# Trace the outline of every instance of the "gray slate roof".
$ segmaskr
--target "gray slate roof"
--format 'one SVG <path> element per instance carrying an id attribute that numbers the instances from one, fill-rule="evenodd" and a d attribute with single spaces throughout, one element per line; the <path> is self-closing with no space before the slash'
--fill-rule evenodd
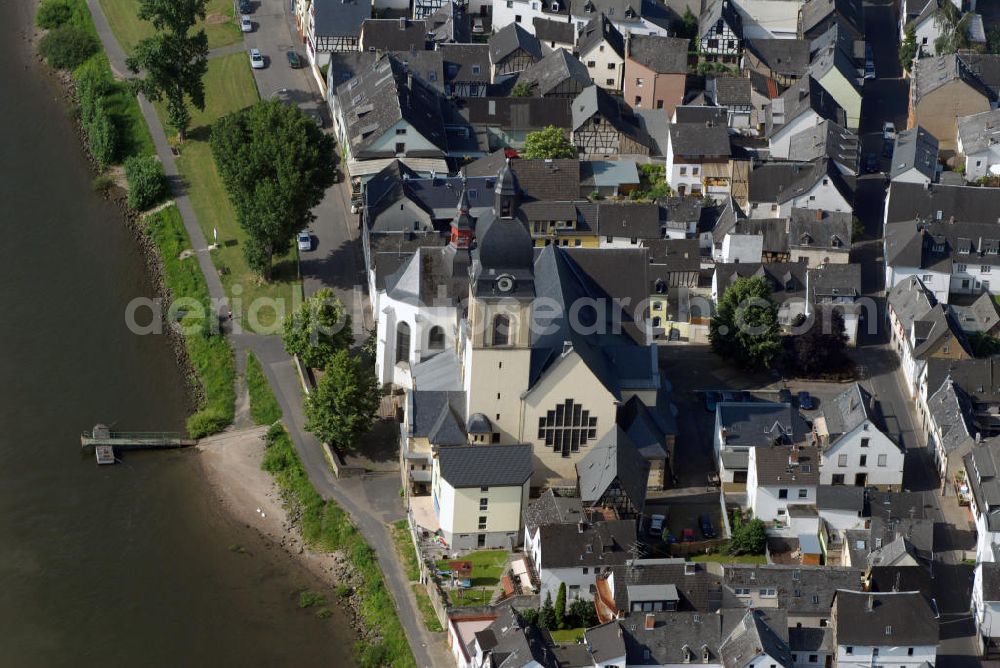
<path id="1" fill-rule="evenodd" d="M 627 650 L 627 666 L 648 664 L 670 665 L 701 662 L 705 650 L 709 662 L 721 663 L 719 648 L 723 639 L 723 616 L 719 614 L 704 614 L 692 612 L 652 612 L 653 625 L 647 629 L 645 613 L 631 613 L 611 623 L 622 629 Z M 647 651 L 650 659 L 645 659 Z"/>
<path id="2" fill-rule="evenodd" d="M 853 239 L 852 214 L 847 212 L 837 212 L 812 209 L 792 208 L 788 223 L 788 242 L 790 247 L 800 247 L 819 248 L 837 251 L 849 251 Z"/>
<path id="3" fill-rule="evenodd" d="M 1000 217 L 1000 188 L 975 187 L 932 184 L 928 187 L 918 183 L 892 182 L 889 190 L 886 223 L 910 221 L 920 218 L 924 221 L 948 221 L 952 216 L 957 223 L 965 222 L 996 223 Z"/>
<path id="4" fill-rule="evenodd" d="M 745 44 L 745 48 L 766 64 L 769 69 L 777 74 L 793 77 L 803 77 L 808 69 L 810 58 L 810 46 L 808 41 L 797 39 L 748 39 Z"/>
<path id="5" fill-rule="evenodd" d="M 1000 109 L 995 109 L 988 111 L 957 118 L 957 132 L 962 144 L 963 151 L 967 155 L 976 153 L 984 150 L 1000 141 Z"/>
<path id="6" fill-rule="evenodd" d="M 718 76 L 713 79 L 715 88 L 714 99 L 715 104 L 726 107 L 746 107 L 751 105 L 751 94 L 752 86 L 749 78 L 732 76 Z"/>
<path id="7" fill-rule="evenodd" d="M 690 563 L 678 558 L 650 559 L 644 558 L 626 561 L 623 565 L 613 566 L 611 570 L 613 577 L 615 605 L 618 610 L 628 611 L 630 607 L 628 592 L 629 587 L 637 586 L 674 584 L 678 594 L 677 610 L 687 612 L 713 613 L 718 611 L 722 603 L 722 591 L 721 584 L 717 576 L 707 571 L 703 565 Z"/>
<path id="8" fill-rule="evenodd" d="M 995 87 L 987 84 L 979 74 L 985 74 L 986 78 L 992 78 L 995 60 L 982 60 L 954 54 L 940 56 L 918 59 L 912 72 L 911 94 L 915 103 L 919 103 L 920 99 L 944 85 L 953 81 L 961 81 L 968 85 L 972 90 L 980 93 L 992 101 L 997 97 Z M 978 73 L 969 63 L 980 66 Z"/>
<path id="9" fill-rule="evenodd" d="M 630 555 L 629 549 L 636 540 L 636 528 L 634 520 L 610 520 L 595 523 L 571 524 L 547 524 L 539 527 L 542 564 L 537 565 L 540 569 L 576 567 L 590 567 L 598 565 L 604 567 L 624 564 Z"/>
<path id="10" fill-rule="evenodd" d="M 598 45 L 606 42 L 613 52 L 620 57 L 624 58 L 625 46 L 625 40 L 621 33 L 609 19 L 603 13 L 592 19 L 580 32 L 577 44 L 577 52 L 582 56 Z"/>
<path id="11" fill-rule="evenodd" d="M 716 263 L 715 270 L 718 298 L 721 300 L 729 286 L 740 278 L 763 277 L 772 288 L 772 300 L 780 305 L 788 300 L 804 298 L 805 294 L 808 267 L 804 263 L 794 262 L 774 262 L 770 263 Z"/>
<path id="12" fill-rule="evenodd" d="M 968 394 L 975 403 L 992 404 L 1000 403 L 1000 358 L 958 360 L 930 359 L 927 363 L 926 381 L 928 388 L 940 387 L 945 380 L 949 377 Z"/>
<path id="13" fill-rule="evenodd" d="M 805 438 L 805 425 L 796 411 L 788 404 L 765 402 L 720 402 L 717 407 L 720 426 L 727 430 L 726 445 L 754 447 L 761 446 L 772 446 L 777 440 L 786 445 L 803 442 Z"/>
<path id="14" fill-rule="evenodd" d="M 800 33 L 807 34 L 812 32 L 826 20 L 837 18 L 846 21 L 856 34 L 863 36 L 864 30 L 863 8 L 861 0 L 809 0 L 800 8 Z"/>
<path id="15" fill-rule="evenodd" d="M 574 45 L 576 37 L 576 32 L 574 23 L 563 20 L 554 20 L 536 16 L 533 18 L 534 34 L 541 42 L 556 42 L 557 44 L 567 44 Z"/>
<path id="16" fill-rule="evenodd" d="M 940 432 L 939 444 L 949 455 L 959 449 L 969 447 L 974 439 L 975 429 L 973 425 L 973 404 L 967 393 L 949 376 L 927 400 L 929 412 L 934 424 Z"/>
<path id="17" fill-rule="evenodd" d="M 585 641 L 590 653 L 590 660 L 592 664 L 599 665 L 622 656 L 626 654 L 626 643 L 623 637 L 622 629 L 618 620 L 610 622 L 590 628 L 585 631 Z"/>
<path id="18" fill-rule="evenodd" d="M 923 128 L 919 126 L 898 133 L 892 158 L 892 164 L 890 174 L 891 180 L 913 169 L 917 170 L 927 178 L 933 181 L 936 173 L 939 145 L 937 139 Z"/>
<path id="19" fill-rule="evenodd" d="M 687 158 L 720 157 L 729 157 L 731 154 L 728 128 L 725 122 L 708 125 L 704 123 L 693 122 L 689 123 L 679 122 L 670 124 L 670 143 L 674 155 Z"/>
<path id="20" fill-rule="evenodd" d="M 547 96 L 556 88 L 568 80 L 573 80 L 581 89 L 591 85 L 591 77 L 585 65 L 573 55 L 564 49 L 555 49 L 543 58 L 529 66 L 518 79 L 519 83 L 532 83 L 537 89 L 537 94 L 543 97 Z"/>
<path id="21" fill-rule="evenodd" d="M 688 56 L 689 40 L 676 37 L 637 35 L 633 35 L 628 42 L 628 57 L 638 63 L 660 74 L 686 74 L 688 70 Z"/>
<path id="22" fill-rule="evenodd" d="M 803 446 L 795 451 L 784 445 L 767 447 L 758 446 L 753 453 L 756 464 L 757 485 L 772 486 L 782 485 L 797 486 L 816 486 L 819 480 L 819 452 L 814 446 Z"/>
<path id="23" fill-rule="evenodd" d="M 784 611 L 776 610 L 750 609 L 723 642 L 720 650 L 722 661 L 725 666 L 741 666 L 764 653 L 785 668 L 791 668 L 794 664 L 787 640 L 788 634 L 787 619 Z"/>
<path id="24" fill-rule="evenodd" d="M 873 396 L 856 382 L 847 389 L 839 394 L 831 401 L 827 402 L 822 412 L 832 440 L 853 430 L 874 415 Z"/>
<path id="25" fill-rule="evenodd" d="M 532 131 L 545 128 L 551 125 L 558 127 L 568 127 L 572 121 L 571 106 L 572 100 L 563 98 L 521 97 L 471 97 L 464 100 L 464 111 L 471 124 L 520 131 Z"/>
<path id="26" fill-rule="evenodd" d="M 659 239 L 663 236 L 660 226 L 660 208 L 655 204 L 646 204 L 607 202 L 600 202 L 598 212 L 598 235 L 605 236 L 646 239 Z"/>
<path id="27" fill-rule="evenodd" d="M 750 172 L 749 202 L 784 203 L 814 187 L 822 179 L 828 179 L 844 199 L 850 204 L 853 200 L 853 185 L 847 181 L 830 158 L 825 157 L 806 163 L 763 163 Z"/>
<path id="28" fill-rule="evenodd" d="M 996 437 L 983 439 L 981 444 L 973 448 L 970 453 L 965 456 L 964 460 L 968 481 L 975 498 L 978 510 L 985 515 L 987 527 L 991 532 L 1000 530 L 1000 462 L 1000 440 Z"/>
<path id="29" fill-rule="evenodd" d="M 335 36 L 343 36 L 356 37 L 364 20 L 371 17 L 372 5 L 362 0 L 314 0 L 312 7 L 315 33 L 317 37 Z"/>
<path id="30" fill-rule="evenodd" d="M 816 507 L 821 510 L 845 510 L 860 513 L 864 512 L 865 500 L 865 489 L 862 487 L 842 485 L 818 485 Z"/>
<path id="31" fill-rule="evenodd" d="M 465 397 L 464 391 L 447 391 L 415 390 L 410 395 L 410 424 L 413 437 L 426 437 L 432 445 L 457 446 L 468 443 L 464 429 Z"/>
<path id="32" fill-rule="evenodd" d="M 846 113 L 833 97 L 811 76 L 805 76 L 768 105 L 765 110 L 765 136 L 769 137 L 808 110 L 814 111 L 819 117 L 833 121 L 843 127 L 846 122 Z"/>
<path id="33" fill-rule="evenodd" d="M 593 504 L 601 500 L 611 485 L 617 481 L 623 494 L 628 498 L 640 514 L 644 508 L 650 466 L 650 462 L 643 458 L 634 444 L 623 429 L 617 425 L 604 436 L 576 466 L 579 491 L 584 504 Z"/>
<path id="34" fill-rule="evenodd" d="M 984 292 L 970 305 L 964 306 L 952 304 L 947 305 L 965 332 L 980 332 L 990 334 L 1000 325 L 1000 307 L 988 292 Z"/>
<path id="35" fill-rule="evenodd" d="M 835 601 L 837 624 L 837 645 L 904 646 L 937 645 L 939 640 L 938 621 L 926 600 L 919 592 L 879 593 L 866 593 L 854 591 L 838 591 Z"/>
<path id="36" fill-rule="evenodd" d="M 490 486 L 506 486 L 521 485 L 528 481 L 533 471 L 532 450 L 530 444 L 516 444 L 512 445 L 464 445 L 439 448 L 437 454 L 442 477 L 454 487 L 459 488 Z"/>
<path id="37" fill-rule="evenodd" d="M 752 589 L 767 588 L 776 590 L 778 606 L 792 616 L 817 616 L 828 617 L 836 589 L 859 588 L 863 574 L 863 569 L 844 567 L 801 567 L 781 565 L 751 565 L 731 564 L 724 567 L 723 583 L 731 600 L 729 607 L 735 606 L 737 600 L 732 592 L 734 588 L 748 588 Z"/>
<path id="38" fill-rule="evenodd" d="M 595 115 L 599 115 L 604 123 L 610 124 L 619 132 L 645 146 L 650 146 L 651 142 L 638 120 L 623 100 L 612 95 L 596 85 L 591 85 L 579 93 L 573 100 L 572 111 L 573 120 L 572 129 L 577 130 Z"/>
<path id="39" fill-rule="evenodd" d="M 1000 601 L 1000 563 L 996 562 L 987 562 L 978 564 L 977 568 L 982 569 L 982 581 L 983 601 L 992 602 Z"/>
<path id="40" fill-rule="evenodd" d="M 510 23 L 499 30 L 488 39 L 491 62 L 495 65 L 521 48 L 536 60 L 542 59 L 542 53 L 538 38 L 516 23 Z"/>
<path id="41" fill-rule="evenodd" d="M 436 47 L 443 59 L 443 66 L 446 82 L 466 82 L 489 83 L 491 79 L 491 74 L 489 56 L 489 47 L 485 44 L 440 44 Z M 472 68 L 476 65 L 480 67 L 477 75 Z M 469 98 L 476 101 L 481 98 Z"/>
<path id="42" fill-rule="evenodd" d="M 857 135 L 832 121 L 824 119 L 819 123 L 793 135 L 790 140 L 789 149 L 789 157 L 795 160 L 812 161 L 827 155 L 844 168 L 854 173 L 858 173 L 860 143 Z"/>
<path id="43" fill-rule="evenodd" d="M 585 520 L 582 501 L 579 497 L 567 497 L 557 496 L 552 489 L 548 489 L 540 495 L 538 499 L 530 502 L 523 512 L 526 530 L 533 531 L 539 526 L 551 524 L 576 524 L 581 521 Z"/>
<path id="44" fill-rule="evenodd" d="M 427 37 L 426 25 L 424 21 L 413 21 L 405 19 L 365 19 L 361 26 L 361 35 L 366 49 L 374 48 L 379 51 L 407 51 L 411 49 L 422 50 L 426 47 Z"/>
<path id="45" fill-rule="evenodd" d="M 556 668 L 554 657 L 549 648 L 549 643 L 538 627 L 524 623 L 513 606 L 503 606 L 498 609 L 498 617 L 488 628 L 475 634 L 475 640 L 487 656 L 485 664 L 499 668 L 519 668 L 526 665 L 539 665 L 545 668 Z"/>

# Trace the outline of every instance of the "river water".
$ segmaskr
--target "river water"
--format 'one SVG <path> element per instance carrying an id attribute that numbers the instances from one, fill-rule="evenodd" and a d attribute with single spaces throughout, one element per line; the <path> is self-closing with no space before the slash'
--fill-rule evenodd
<path id="1" fill-rule="evenodd" d="M 98 468 L 91 452 L 81 453 L 78 433 L 100 420 L 124 430 L 180 430 L 188 409 L 183 377 L 163 337 L 130 335 L 124 324 L 124 305 L 135 296 L 153 296 L 143 262 L 116 209 L 91 192 L 91 174 L 56 83 L 28 55 L 24 34 L 29 18 L 26 0 L 0 0 L 0 481 L 0 666 L 111 666 L 348 665 L 353 636 L 340 612 L 327 621 L 297 607 L 297 591 L 321 586 L 286 555 L 266 546 L 250 529 L 237 525 L 214 505 L 193 450 L 126 454 L 123 464 Z M 230 550 L 233 545 L 245 546 L 249 554 Z"/>

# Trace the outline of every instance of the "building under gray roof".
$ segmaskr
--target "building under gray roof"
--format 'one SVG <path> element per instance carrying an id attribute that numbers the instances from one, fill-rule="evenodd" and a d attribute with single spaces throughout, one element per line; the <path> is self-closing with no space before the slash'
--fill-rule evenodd
<path id="1" fill-rule="evenodd" d="M 613 587 L 614 604 L 617 610 L 624 613 L 633 609 L 629 595 L 630 587 L 653 585 L 673 584 L 677 592 L 676 611 L 707 613 L 714 613 L 719 611 L 722 601 L 722 588 L 718 577 L 706 569 L 703 564 L 688 562 L 681 558 L 629 559 L 622 565 L 612 566 L 610 576 L 604 576 Z"/>
<path id="2" fill-rule="evenodd" d="M 691 159 L 729 157 L 731 153 L 728 128 L 724 119 L 721 123 L 687 122 L 679 122 L 670 124 L 670 143 L 674 156 Z"/>
<path id="3" fill-rule="evenodd" d="M 800 34 L 812 39 L 834 22 L 841 22 L 850 27 L 855 37 L 864 38 L 864 12 L 861 0 L 809 0 L 802 5 L 800 12 Z"/>
<path id="4" fill-rule="evenodd" d="M 537 16 L 533 18 L 534 34 L 541 42 L 546 42 L 560 44 L 567 44 L 574 45 L 576 38 L 576 30 L 575 25 L 572 21 L 550 19 Z"/>
<path id="5" fill-rule="evenodd" d="M 535 565 L 540 569 L 564 568 L 571 567 L 575 568 L 599 566 L 608 567 L 624 564 L 631 554 L 630 550 L 636 541 L 636 525 L 634 520 L 610 520 L 593 523 L 563 524 L 546 524 L 539 527 L 541 563 Z"/>
<path id="6" fill-rule="evenodd" d="M 527 83 L 532 85 L 539 96 L 544 97 L 549 95 L 556 89 L 568 81 L 575 82 L 579 90 L 591 85 L 591 77 L 585 65 L 573 55 L 564 49 L 555 49 L 543 58 L 529 66 L 518 79 L 518 83 Z"/>
<path id="7" fill-rule="evenodd" d="M 626 648 L 626 664 L 630 666 L 647 664 L 666 665 L 694 664 L 704 661 L 721 664 L 720 646 L 723 639 L 723 616 L 719 614 L 704 614 L 692 612 L 659 612 L 655 613 L 632 613 L 610 623 L 621 629 Z"/>
<path id="8" fill-rule="evenodd" d="M 899 132 L 896 138 L 890 173 L 890 179 L 894 179 L 914 169 L 930 181 L 934 181 L 936 178 L 939 144 L 937 139 L 923 128 L 919 126 Z"/>
<path id="9" fill-rule="evenodd" d="M 832 121 L 825 119 L 819 123 L 793 135 L 789 143 L 789 156 L 796 160 L 811 161 L 827 156 L 833 160 L 843 170 L 852 174 L 858 174 L 860 142 L 856 134 Z"/>
<path id="10" fill-rule="evenodd" d="M 451 446 L 465 445 L 468 441 L 464 428 L 465 416 L 465 391 L 447 391 L 415 390 L 407 395 L 409 405 L 408 410 L 409 423 L 408 436 L 419 438 L 427 438 L 432 445 Z"/>
<path id="11" fill-rule="evenodd" d="M 969 305 L 948 304 L 948 306 L 963 330 L 968 333 L 976 332 L 990 335 L 994 334 L 1000 324 L 1000 307 L 989 292 L 984 292 Z"/>
<path id="12" fill-rule="evenodd" d="M 751 447 L 772 446 L 776 444 L 789 445 L 805 442 L 805 424 L 790 404 L 766 402 L 721 402 L 717 405 L 718 419 L 721 429 L 726 430 L 725 443 L 726 447 Z"/>
<path id="13" fill-rule="evenodd" d="M 745 77 L 729 76 L 718 76 L 713 79 L 714 92 L 713 97 L 715 105 L 732 108 L 744 108 L 751 106 L 752 88 L 750 79 Z"/>
<path id="14" fill-rule="evenodd" d="M 787 643 L 788 633 L 787 617 L 785 611 L 773 609 L 755 609 L 751 608 L 725 639 L 720 648 L 722 663 L 726 666 L 738 666 L 743 665 L 764 653 L 784 668 L 793 668 L 794 663 L 790 648 Z"/>
<path id="15" fill-rule="evenodd" d="M 647 240 L 663 238 L 660 219 L 660 207 L 655 204 L 646 204 L 623 202 L 600 202 L 598 213 L 598 235 L 606 237 L 631 238 Z"/>
<path id="16" fill-rule="evenodd" d="M 571 127 L 574 131 L 578 130 L 596 115 L 600 117 L 602 123 L 607 123 L 620 133 L 640 144 L 647 147 L 651 146 L 651 140 L 646 134 L 637 118 L 623 100 L 609 93 L 596 85 L 591 85 L 579 93 L 574 99 L 572 107 L 573 122 Z"/>
<path id="17" fill-rule="evenodd" d="M 611 488 L 616 485 L 620 491 L 631 503 L 637 513 L 641 514 L 644 509 L 650 466 L 649 461 L 645 459 L 623 429 L 616 425 L 596 443 L 586 456 L 576 464 L 578 490 L 584 504 L 591 505 L 603 501 Z"/>
<path id="18" fill-rule="evenodd" d="M 996 88 L 987 84 L 970 63 L 979 64 L 985 63 L 988 67 L 980 67 L 980 72 L 986 71 L 986 78 L 991 78 L 994 60 L 983 61 L 978 59 L 972 60 L 968 55 L 948 54 L 939 56 L 921 58 L 915 62 L 912 73 L 911 94 L 913 104 L 917 104 L 925 96 L 952 81 L 960 80 L 992 101 L 997 99 Z"/>
<path id="19" fill-rule="evenodd" d="M 834 251 L 849 252 L 853 239 L 853 215 L 848 212 L 838 212 L 814 209 L 792 208 L 788 222 L 788 242 L 790 247 L 816 248 Z"/>
<path id="20" fill-rule="evenodd" d="M 316 38 L 333 37 L 357 37 L 363 21 L 371 17 L 372 5 L 362 0 L 314 0 L 312 5 L 313 25 Z"/>
<path id="21" fill-rule="evenodd" d="M 723 566 L 723 584 L 726 590 L 725 607 L 746 606 L 734 592 L 738 589 L 775 589 L 777 605 L 791 616 L 813 616 L 828 618 L 835 593 L 839 589 L 848 589 L 860 587 L 864 571 L 858 568 L 829 566 L 817 567 L 778 565 L 753 565 L 731 564 Z"/>
<path id="22" fill-rule="evenodd" d="M 819 468 L 820 460 L 817 448 L 813 446 L 795 446 L 773 445 L 768 447 L 759 446 L 754 449 L 753 455 L 755 460 L 757 484 L 762 486 L 793 485 L 816 486 L 819 481 Z"/>
<path id="23" fill-rule="evenodd" d="M 783 93 L 780 97 L 773 99 L 765 109 L 765 136 L 770 137 L 804 113 L 810 110 L 815 112 L 819 117 L 833 121 L 840 126 L 846 125 L 846 112 L 828 92 L 811 76 L 805 76 Z"/>
<path id="24" fill-rule="evenodd" d="M 818 485 L 817 492 L 816 508 L 820 510 L 842 510 L 856 512 L 860 518 L 865 508 L 865 491 L 864 487 L 841 485 Z"/>
<path id="25" fill-rule="evenodd" d="M 397 19 L 366 19 L 362 22 L 360 30 L 360 38 L 365 50 L 392 51 L 424 50 L 427 45 L 427 29 L 424 21 L 412 21 L 405 18 Z"/>
<path id="26" fill-rule="evenodd" d="M 807 40 L 793 39 L 748 39 L 745 44 L 745 49 L 754 55 L 776 74 L 789 77 L 800 78 L 805 75 L 808 70 L 810 58 L 810 45 Z"/>
<path id="27" fill-rule="evenodd" d="M 539 498 L 529 503 L 523 512 L 525 526 L 528 531 L 532 532 L 539 526 L 550 524 L 570 524 L 574 525 L 586 519 L 581 499 L 577 496 L 569 497 L 557 496 L 554 490 L 550 488 L 542 493 Z"/>
<path id="28" fill-rule="evenodd" d="M 866 421 L 875 421 L 877 414 L 874 397 L 859 384 L 855 382 L 831 401 L 826 402 L 822 412 L 831 441 L 835 442 L 839 437 L 852 431 Z M 876 422 L 876 428 L 881 429 Z"/>
<path id="29" fill-rule="evenodd" d="M 948 221 L 953 218 L 955 222 L 986 223 L 996 224 L 1000 218 L 1000 188 L 975 187 L 934 184 L 927 186 L 921 183 L 891 182 L 888 191 L 885 223 L 890 223 L 916 220 L 929 221 Z"/>
<path id="30" fill-rule="evenodd" d="M 1000 109 L 993 109 L 985 112 L 957 118 L 957 132 L 964 154 L 969 155 L 983 151 L 1000 142 Z"/>
<path id="31" fill-rule="evenodd" d="M 689 40 L 684 38 L 649 35 L 632 35 L 627 43 L 628 58 L 645 67 L 659 74 L 688 74 L 688 62 Z"/>
<path id="32" fill-rule="evenodd" d="M 538 38 L 516 23 L 510 23 L 493 34 L 488 40 L 491 62 L 496 65 L 521 48 L 536 61 L 542 59 L 542 51 Z"/>
<path id="33" fill-rule="evenodd" d="M 938 444 L 947 455 L 958 453 L 964 456 L 965 452 L 958 452 L 969 449 L 974 441 L 976 431 L 973 420 L 973 404 L 967 393 L 949 375 L 940 386 L 927 400 L 928 410 L 934 425 L 940 433 Z"/>
<path id="34" fill-rule="evenodd" d="M 838 645 L 885 646 L 937 646 L 939 639 L 939 625 L 934 613 L 925 598 L 918 592 L 898 592 L 870 593 L 855 591 L 838 591 L 834 603 L 837 623 L 836 632 Z"/>
<path id="35" fill-rule="evenodd" d="M 577 52 L 583 55 L 599 44 L 606 43 L 616 55 L 623 58 L 625 54 L 625 40 L 622 34 L 608 18 L 604 13 L 591 19 L 580 32 L 577 43 Z"/>
<path id="36" fill-rule="evenodd" d="M 973 448 L 964 458 L 965 468 L 969 484 L 974 496 L 978 512 L 984 515 L 988 530 L 992 532 L 1000 531 L 1000 438 L 991 437 L 983 440 L 981 444 Z"/>
<path id="37" fill-rule="evenodd" d="M 532 448 L 531 444 L 495 445 L 486 445 L 480 444 L 443 447 L 439 448 L 436 454 L 442 478 L 455 488 L 464 488 L 490 486 L 517 486 L 525 484 L 530 478 L 533 471 Z"/>

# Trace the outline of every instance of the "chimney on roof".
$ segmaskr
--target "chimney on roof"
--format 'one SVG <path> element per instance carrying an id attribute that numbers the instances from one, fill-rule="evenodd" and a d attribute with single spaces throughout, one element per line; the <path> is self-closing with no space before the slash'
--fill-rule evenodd
<path id="1" fill-rule="evenodd" d="M 728 432 L 728 430 L 724 427 L 720 429 L 720 434 L 721 440 L 724 446 L 727 442 Z"/>
<path id="2" fill-rule="evenodd" d="M 586 523 L 581 521 L 577 523 L 577 527 L 578 531 L 579 534 L 583 534 L 586 528 Z"/>
<path id="3" fill-rule="evenodd" d="M 870 612 L 874 610 L 874 595 L 869 595 L 866 600 L 866 610 Z"/>
<path id="4" fill-rule="evenodd" d="M 644 623 L 644 629 L 649 630 L 655 628 L 655 616 L 651 613 L 646 613 Z"/>
<path id="5" fill-rule="evenodd" d="M 950 215 L 948 221 L 949 224 L 952 225 L 955 223 L 955 217 L 952 215 Z"/>
<path id="6" fill-rule="evenodd" d="M 794 447 L 789 451 L 788 462 L 789 467 L 794 467 L 798 466 L 799 462 L 799 453 L 797 448 Z"/>
<path id="7" fill-rule="evenodd" d="M 821 221 L 823 217 L 823 210 L 821 209 L 817 209 L 815 215 L 815 220 L 817 221 Z"/>

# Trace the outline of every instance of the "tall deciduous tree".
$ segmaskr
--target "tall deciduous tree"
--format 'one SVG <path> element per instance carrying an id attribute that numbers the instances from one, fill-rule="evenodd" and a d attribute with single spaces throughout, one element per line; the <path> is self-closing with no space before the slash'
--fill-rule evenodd
<path id="1" fill-rule="evenodd" d="M 153 101 L 165 100 L 169 125 L 177 132 L 180 139 L 184 139 L 191 120 L 188 102 L 201 111 L 205 106 L 203 79 L 208 67 L 208 41 L 204 30 L 190 32 L 199 19 L 206 17 L 206 0 L 141 0 L 138 16 L 142 19 L 151 22 L 157 31 L 153 36 L 142 39 L 126 62 L 131 72 L 144 75 L 133 80 L 133 87 Z"/>
<path id="2" fill-rule="evenodd" d="M 554 607 L 554 611 L 556 622 L 559 628 L 565 627 L 566 619 L 566 605 L 567 591 L 565 582 L 561 582 L 558 591 Z"/>
<path id="3" fill-rule="evenodd" d="M 522 156 L 529 159 L 542 159 L 573 158 L 577 156 L 577 150 L 561 128 L 554 126 L 549 126 L 544 129 L 528 133 L 525 139 L 525 147 Z"/>
<path id="4" fill-rule="evenodd" d="M 270 280 L 273 257 L 290 251 L 293 236 L 315 219 L 311 210 L 321 201 L 325 190 L 334 183 L 335 156 L 334 141 L 297 108 L 277 101 L 262 101 L 250 107 L 219 119 L 212 128 L 211 148 L 224 185 L 237 212 L 238 220 L 248 237 L 243 249 L 248 264 L 266 280 Z"/>
<path id="5" fill-rule="evenodd" d="M 915 28 L 912 25 L 906 28 L 904 38 L 900 45 L 899 54 L 900 64 L 905 71 L 909 72 L 912 66 L 912 61 L 917 55 L 918 48 L 916 44 Z"/>
<path id="6" fill-rule="evenodd" d="M 306 428 L 323 441 L 347 450 L 354 450 L 358 445 L 360 438 L 370 430 L 380 402 L 379 388 L 374 373 L 364 368 L 359 357 L 353 356 L 343 348 L 333 355 L 315 389 L 305 400 Z"/>
<path id="7" fill-rule="evenodd" d="M 348 348 L 353 343 L 352 324 L 351 316 L 346 313 L 343 305 L 330 289 L 325 288 L 318 291 L 301 305 L 298 311 L 286 317 L 283 323 L 282 339 L 286 350 L 289 354 L 296 355 L 310 368 L 324 368 L 336 351 Z"/>
<path id="8" fill-rule="evenodd" d="M 941 34 L 934 41 L 935 50 L 937 55 L 950 54 L 962 49 L 967 49 L 972 45 L 969 36 L 969 29 L 973 16 L 971 12 L 964 13 L 949 0 L 944 0 L 936 11 L 934 17 L 934 21 Z"/>
<path id="9" fill-rule="evenodd" d="M 752 368 L 766 368 L 771 365 L 781 348 L 779 325 L 777 319 L 777 308 L 771 298 L 771 289 L 763 277 L 752 277 L 738 279 L 727 288 L 710 323 L 710 340 L 713 350 L 723 358 L 732 360 L 741 366 Z"/>
<path id="10" fill-rule="evenodd" d="M 541 628 L 549 630 L 554 630 L 558 629 L 558 623 L 552 601 L 551 592 L 546 593 L 545 600 L 540 610 L 538 623 Z"/>

